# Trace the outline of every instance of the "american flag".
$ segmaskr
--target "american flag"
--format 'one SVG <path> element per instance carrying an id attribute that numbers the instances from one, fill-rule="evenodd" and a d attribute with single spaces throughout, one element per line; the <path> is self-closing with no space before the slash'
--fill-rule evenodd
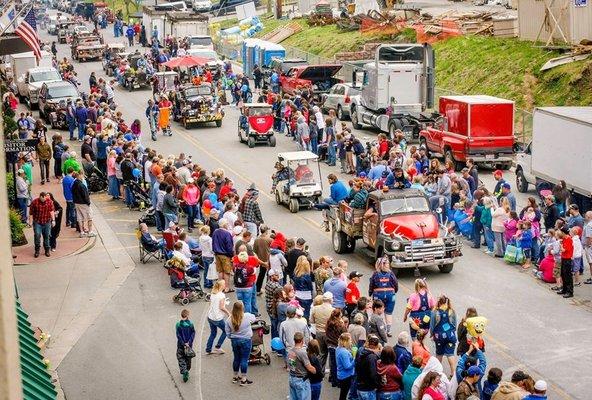
<path id="1" fill-rule="evenodd" d="M 16 28 L 15 33 L 22 38 L 25 43 L 29 46 L 38 60 L 41 58 L 41 49 L 36 29 L 36 19 L 35 12 L 32 7 L 28 12 L 25 17 Z"/>

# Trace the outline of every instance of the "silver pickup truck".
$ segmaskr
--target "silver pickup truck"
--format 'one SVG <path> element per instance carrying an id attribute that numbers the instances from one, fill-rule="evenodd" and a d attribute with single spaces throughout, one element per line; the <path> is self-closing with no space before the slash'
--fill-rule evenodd
<path id="1" fill-rule="evenodd" d="M 57 70 L 52 67 L 36 67 L 28 69 L 24 76 L 17 79 L 17 83 L 18 93 L 31 110 L 32 109 L 36 108 L 38 104 L 38 99 L 39 91 L 44 83 L 62 81 L 62 78 Z"/>

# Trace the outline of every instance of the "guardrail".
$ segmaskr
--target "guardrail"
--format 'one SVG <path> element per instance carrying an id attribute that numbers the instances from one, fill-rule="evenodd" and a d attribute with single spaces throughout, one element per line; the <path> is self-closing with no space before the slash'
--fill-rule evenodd
<path id="1" fill-rule="evenodd" d="M 362 67 L 363 62 L 355 63 L 334 61 L 336 60 L 312 54 L 302 50 L 288 46 L 283 46 L 286 50 L 286 58 L 298 58 L 306 60 L 309 64 L 330 64 L 337 63 L 343 65 L 336 77 L 347 82 L 352 81 L 354 71 Z M 533 114 L 526 110 L 515 107 L 514 124 L 514 134 L 517 142 L 525 144 L 529 143 L 532 137 Z M 241 53 L 242 49 L 242 45 L 234 45 L 218 44 L 217 49 L 218 53 L 234 61 L 242 62 L 242 57 Z M 434 103 L 438 105 L 439 97 L 449 95 L 464 95 L 461 93 L 455 92 L 449 89 L 436 87 Z"/>

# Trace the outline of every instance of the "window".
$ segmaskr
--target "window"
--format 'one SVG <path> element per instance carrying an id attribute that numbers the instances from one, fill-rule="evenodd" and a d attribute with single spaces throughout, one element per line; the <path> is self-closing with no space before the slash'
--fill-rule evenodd
<path id="1" fill-rule="evenodd" d="M 402 198 L 385 200 L 381 202 L 381 215 L 385 215 L 401 213 L 421 212 L 425 212 L 429 211 L 428 203 L 426 199 L 422 197 L 410 197 L 408 198 Z"/>
<path id="2" fill-rule="evenodd" d="M 34 72 L 29 75 L 29 81 L 30 83 L 37 82 L 42 82 L 56 80 L 61 80 L 61 76 L 59 74 L 56 70 L 47 70 L 49 71 L 44 71 Z"/>

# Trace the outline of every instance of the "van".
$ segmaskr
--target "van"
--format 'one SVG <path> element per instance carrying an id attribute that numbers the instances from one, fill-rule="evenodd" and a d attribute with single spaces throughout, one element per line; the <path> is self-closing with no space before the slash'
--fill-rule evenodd
<path id="1" fill-rule="evenodd" d="M 213 42 L 211 36 L 205 35 L 196 35 L 187 37 L 187 42 L 190 49 L 197 49 L 214 50 Z"/>
<path id="2" fill-rule="evenodd" d="M 154 10 L 159 11 L 176 11 L 185 12 L 189 11 L 188 7 L 184 1 L 173 1 L 175 2 L 170 2 L 158 4 L 154 6 Z"/>

